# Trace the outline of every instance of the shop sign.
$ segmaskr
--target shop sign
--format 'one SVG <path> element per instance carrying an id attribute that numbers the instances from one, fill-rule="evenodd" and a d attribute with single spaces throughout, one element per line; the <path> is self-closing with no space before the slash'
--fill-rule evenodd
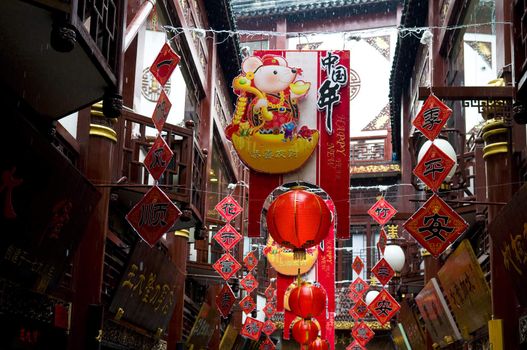
<path id="1" fill-rule="evenodd" d="M 373 338 L 375 334 L 368 325 L 367 326 L 364 322 L 360 322 L 360 324 L 353 327 L 352 331 L 352 335 L 355 340 L 360 344 L 364 346 Z"/>
<path id="2" fill-rule="evenodd" d="M 392 336 L 393 342 L 397 349 L 400 350 L 413 350 L 409 344 L 408 341 L 403 325 L 400 323 L 398 323 L 397 326 L 392 329 Z"/>
<path id="3" fill-rule="evenodd" d="M 448 258 L 446 262 L 441 268 L 438 273 L 438 279 L 459 327 L 462 335 L 465 340 L 469 340 L 471 333 L 485 326 L 491 318 L 491 294 L 481 267 L 468 240 L 464 240 Z"/>
<path id="4" fill-rule="evenodd" d="M 163 173 L 168 166 L 174 154 L 162 136 L 159 134 L 154 143 L 147 154 L 143 162 L 145 166 L 156 182 L 160 178 Z"/>
<path id="5" fill-rule="evenodd" d="M 226 282 L 216 297 L 216 305 L 220 313 L 223 318 L 227 318 L 228 317 L 235 302 L 236 298 L 232 290 Z"/>
<path id="6" fill-rule="evenodd" d="M 433 191 L 437 191 L 451 170 L 455 163 L 450 157 L 434 144 L 433 142 L 421 160 L 417 165 L 413 171 L 413 173 Z"/>
<path id="7" fill-rule="evenodd" d="M 452 112 L 453 111 L 434 95 L 432 93 L 424 103 L 418 114 L 415 118 L 412 123 L 417 129 L 421 131 L 423 135 L 432 141 L 438 136 L 442 128 L 446 123 Z"/>
<path id="8" fill-rule="evenodd" d="M 383 325 L 387 323 L 399 310 L 400 306 L 394 298 L 384 288 L 373 301 L 369 304 L 368 308 L 371 314 Z"/>
<path id="9" fill-rule="evenodd" d="M 425 249 L 436 258 L 448 248 L 468 227 L 468 225 L 459 214 L 458 214 L 436 194 L 433 194 L 422 207 L 409 218 L 403 225 L 403 226 Z"/>
<path id="10" fill-rule="evenodd" d="M 388 284 L 395 274 L 395 272 L 389 263 L 383 258 L 382 257 L 372 269 L 372 272 L 379 282 L 384 286 Z"/>
<path id="11" fill-rule="evenodd" d="M 404 330 L 407 336 L 407 338 L 413 350 L 426 350 L 425 336 L 422 328 L 418 320 L 418 317 L 411 303 L 409 299 L 404 299 L 401 304 L 401 308 L 398 317 L 398 322 L 404 326 Z"/>
<path id="12" fill-rule="evenodd" d="M 233 227 L 228 223 L 220 229 L 213 237 L 216 241 L 224 250 L 229 251 L 239 242 L 242 238 L 241 234 Z"/>
<path id="13" fill-rule="evenodd" d="M 463 339 L 459 331 L 445 299 L 435 278 L 432 278 L 415 298 L 420 313 L 424 321 L 425 326 L 433 341 L 443 347 L 447 346 L 449 343 Z"/>
<path id="14" fill-rule="evenodd" d="M 251 317 L 247 317 L 240 333 L 243 336 L 250 339 L 257 341 L 260 337 L 263 326 L 263 322 L 260 321 Z"/>
<path id="15" fill-rule="evenodd" d="M 231 322 L 227 327 L 225 331 L 219 346 L 220 349 L 225 350 L 232 350 L 235 344 L 238 337 L 239 331 L 239 329 L 233 326 L 232 321 Z"/>
<path id="16" fill-rule="evenodd" d="M 220 214 L 220 216 L 228 222 L 232 221 L 236 217 L 244 210 L 239 204 L 233 197 L 229 195 L 222 199 L 215 207 L 216 211 Z"/>
<path id="17" fill-rule="evenodd" d="M 382 197 L 368 210 L 368 213 L 375 221 L 381 225 L 385 225 L 398 211 L 388 202 Z"/>
<path id="18" fill-rule="evenodd" d="M 229 253 L 225 253 L 224 255 L 213 264 L 213 268 L 222 276 L 224 280 L 228 280 L 242 267 L 233 256 Z"/>
<path id="19" fill-rule="evenodd" d="M 159 329 L 166 329 L 174 308 L 174 303 L 178 285 L 184 282 L 184 276 L 180 274 L 167 256 L 160 251 L 150 248 L 140 240 L 135 247 L 129 263 L 110 305 L 110 312 L 117 313 L 120 309 L 124 312 L 122 318 L 155 332 Z"/>
<path id="20" fill-rule="evenodd" d="M 182 214 L 178 207 L 173 203 L 167 195 L 156 186 L 153 186 L 132 209 L 126 216 L 126 219 L 143 240 L 151 246 L 154 246 L 161 237 L 170 230 Z"/>
<path id="21" fill-rule="evenodd" d="M 258 287 L 258 282 L 252 273 L 248 273 L 242 280 L 240 283 L 243 288 L 249 293 L 250 293 Z"/>
<path id="22" fill-rule="evenodd" d="M 168 43 L 165 43 L 158 55 L 150 67 L 150 71 L 152 74 L 163 87 L 170 77 L 180 60 L 180 57 L 173 51 Z"/>
<path id="23" fill-rule="evenodd" d="M 244 264 L 248 271 L 250 272 L 257 266 L 258 262 L 258 260 L 254 254 L 253 251 L 250 251 L 245 257 L 243 261 L 244 261 Z"/>
<path id="24" fill-rule="evenodd" d="M 219 320 L 218 314 L 215 309 L 205 302 L 201 306 L 198 316 L 197 316 L 187 341 L 186 346 L 195 349 L 199 349 L 208 348 L 209 343 L 214 333 Z"/>

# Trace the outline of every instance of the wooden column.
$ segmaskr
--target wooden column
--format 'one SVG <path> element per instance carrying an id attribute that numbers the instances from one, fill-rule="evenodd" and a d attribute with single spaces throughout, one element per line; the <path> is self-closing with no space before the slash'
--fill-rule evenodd
<path id="1" fill-rule="evenodd" d="M 175 295 L 175 305 L 171 320 L 170 321 L 168 330 L 167 349 L 170 350 L 176 349 L 177 343 L 182 342 L 183 340 L 183 321 L 184 309 L 185 287 L 186 272 L 187 266 L 188 250 L 189 230 L 179 230 L 175 232 L 167 234 L 167 241 L 169 244 L 169 251 L 172 262 L 176 267 L 178 271 L 177 279 L 178 283 L 177 289 Z"/>
<path id="2" fill-rule="evenodd" d="M 74 292 L 72 322 L 72 331 L 69 348 L 73 350 L 92 349 L 99 349 L 99 343 L 96 338 L 102 328 L 102 313 L 100 308 L 103 277 L 104 257 L 110 193 L 110 188 L 99 188 L 102 197 L 94 210 L 87 227 L 83 228 L 86 232 L 75 255 L 73 271 L 73 288 Z M 117 140 L 116 133 L 109 125 L 102 113 L 102 104 L 93 105 L 90 115 L 89 135 L 86 141 L 81 147 L 81 154 L 85 161 L 85 174 L 92 183 L 98 184 L 111 182 L 114 147 Z"/>
<path id="3" fill-rule="evenodd" d="M 287 49 L 287 37 L 285 34 L 281 36 L 274 36 L 270 38 L 270 48 L 273 49 Z M 278 18 L 276 21 L 276 26 L 275 28 L 276 32 L 285 33 L 287 32 L 287 21 L 285 17 L 283 18 Z"/>

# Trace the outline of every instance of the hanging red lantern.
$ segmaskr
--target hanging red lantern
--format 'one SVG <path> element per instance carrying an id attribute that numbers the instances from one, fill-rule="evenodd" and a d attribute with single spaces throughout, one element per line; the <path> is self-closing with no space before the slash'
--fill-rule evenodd
<path id="1" fill-rule="evenodd" d="M 332 220 L 329 208 L 321 197 L 311 192 L 301 189 L 291 189 L 291 190 L 277 197 L 271 204 L 267 213 L 267 227 L 272 238 L 279 244 L 300 253 L 305 253 L 305 249 L 319 244 L 325 237 L 328 234 Z"/>
<path id="2" fill-rule="evenodd" d="M 328 350 L 330 349 L 329 344 L 327 340 L 324 340 L 319 337 L 315 340 L 316 341 L 311 342 L 308 347 L 308 350 Z"/>
<path id="3" fill-rule="evenodd" d="M 289 296 L 288 303 L 290 310 L 295 314 L 303 318 L 308 319 L 318 316 L 324 312 L 326 307 L 326 292 L 322 287 L 316 286 L 312 283 L 304 281 L 298 284 L 300 285 L 292 290 Z"/>
<path id="4" fill-rule="evenodd" d="M 319 327 L 314 321 L 301 319 L 294 324 L 292 329 L 292 333 L 293 337 L 299 344 L 303 345 L 307 345 L 311 343 L 318 337 Z"/>

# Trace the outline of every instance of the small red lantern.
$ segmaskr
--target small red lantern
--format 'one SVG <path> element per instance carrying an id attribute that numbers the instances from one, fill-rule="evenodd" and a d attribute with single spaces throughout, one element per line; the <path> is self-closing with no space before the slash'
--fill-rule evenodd
<path id="1" fill-rule="evenodd" d="M 267 213 L 267 227 L 272 238 L 279 244 L 296 252 L 305 252 L 305 249 L 317 245 L 325 238 L 329 231 L 332 219 L 330 210 L 322 198 L 314 193 L 301 189 L 291 189 L 291 190 L 277 197 L 271 204 Z"/>
<path id="2" fill-rule="evenodd" d="M 319 316 L 326 309 L 326 293 L 324 289 L 309 282 L 300 282 L 300 285 L 291 291 L 288 302 L 290 310 L 295 314 L 303 318 L 308 319 Z"/>
<path id="3" fill-rule="evenodd" d="M 324 340 L 319 337 L 316 340 L 309 344 L 308 349 L 309 350 L 328 350 L 330 349 L 329 344 L 327 340 Z"/>
<path id="4" fill-rule="evenodd" d="M 306 345 L 311 343 L 318 337 L 319 329 L 318 325 L 314 321 L 301 319 L 294 324 L 292 329 L 292 333 L 293 337 L 298 343 L 302 345 Z"/>

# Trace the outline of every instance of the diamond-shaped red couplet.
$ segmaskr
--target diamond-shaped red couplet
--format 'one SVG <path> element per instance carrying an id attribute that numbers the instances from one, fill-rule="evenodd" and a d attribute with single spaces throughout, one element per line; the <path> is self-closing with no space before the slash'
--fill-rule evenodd
<path id="1" fill-rule="evenodd" d="M 345 349 L 348 350 L 365 350 L 367 349 L 360 344 L 360 343 L 355 340 Z"/>
<path id="2" fill-rule="evenodd" d="M 364 266 L 363 260 L 358 256 L 356 256 L 352 264 L 352 268 L 356 273 L 358 276 L 361 273 Z"/>
<path id="3" fill-rule="evenodd" d="M 245 256 L 244 261 L 245 267 L 246 267 L 248 271 L 252 271 L 257 265 L 258 264 L 258 260 L 252 251 Z"/>
<path id="4" fill-rule="evenodd" d="M 240 283 L 243 288 L 249 293 L 250 293 L 255 289 L 258 287 L 258 283 L 255 277 L 250 273 L 244 277 Z"/>
<path id="5" fill-rule="evenodd" d="M 372 272 L 382 285 L 384 286 L 392 279 L 395 274 L 395 272 L 389 263 L 383 258 L 381 258 L 374 267 L 373 266 Z"/>
<path id="6" fill-rule="evenodd" d="M 363 322 L 360 323 L 360 324 L 354 327 L 352 331 L 352 335 L 357 342 L 363 346 L 364 346 L 373 338 L 375 334 L 371 329 L 369 326 L 368 326 Z"/>
<path id="7" fill-rule="evenodd" d="M 363 319 L 366 315 L 368 311 L 367 305 L 362 299 L 358 299 L 354 306 L 353 307 L 350 311 L 350 314 L 358 316 L 356 317 L 356 319 Z"/>
<path id="8" fill-rule="evenodd" d="M 454 165 L 455 165 L 455 161 L 442 151 L 434 144 L 431 145 L 421 160 L 413 171 L 414 174 L 420 179 L 430 188 L 434 191 L 438 189 L 445 179 Z"/>
<path id="9" fill-rule="evenodd" d="M 275 294 L 275 290 L 273 286 L 271 285 L 269 285 L 265 291 L 264 293 L 266 297 L 267 300 L 270 300 L 274 298 Z"/>
<path id="10" fill-rule="evenodd" d="M 270 336 L 277 328 L 274 322 L 270 320 L 267 320 L 264 324 L 262 330 L 262 332 L 268 336 Z"/>
<path id="11" fill-rule="evenodd" d="M 385 231 L 384 228 L 381 228 L 381 229 L 378 241 L 377 243 L 377 247 L 383 256 L 387 243 L 387 236 Z"/>
<path id="12" fill-rule="evenodd" d="M 253 311 L 256 306 L 256 304 L 253 298 L 249 295 L 246 296 L 246 297 L 242 299 L 239 303 L 240 307 L 241 307 L 245 314 L 249 314 Z"/>
<path id="13" fill-rule="evenodd" d="M 369 304 L 368 308 L 371 314 L 383 325 L 389 321 L 399 310 L 400 306 L 394 298 L 384 289 L 377 295 L 377 297 Z"/>
<path id="14" fill-rule="evenodd" d="M 259 350 L 275 350 L 276 348 L 275 343 L 274 345 L 273 341 L 268 338 L 267 337 L 260 345 Z"/>
<path id="15" fill-rule="evenodd" d="M 403 226 L 425 249 L 436 258 L 467 229 L 468 225 L 459 214 L 458 214 L 437 195 L 433 194 L 422 207 L 409 218 L 403 225 Z"/>
<path id="16" fill-rule="evenodd" d="M 271 318 L 276 312 L 276 307 L 274 303 L 270 302 L 269 302 L 264 306 L 263 311 L 267 318 Z"/>
<path id="17" fill-rule="evenodd" d="M 172 157 L 173 153 L 165 141 L 162 136 L 158 136 L 154 143 L 147 154 L 143 162 L 145 166 L 155 180 L 158 180 L 169 164 Z"/>
<path id="18" fill-rule="evenodd" d="M 221 290 L 216 297 L 216 304 L 223 318 L 227 318 L 228 317 L 233 306 L 236 300 L 236 298 L 233 292 L 228 284 L 224 284 Z"/>
<path id="19" fill-rule="evenodd" d="M 241 266 L 234 257 L 230 253 L 226 253 L 219 259 L 213 264 L 213 268 L 222 276 L 224 280 L 229 280 L 241 267 Z"/>
<path id="20" fill-rule="evenodd" d="M 228 223 L 243 211 L 243 209 L 233 197 L 229 195 L 221 200 L 215 207 L 216 210 Z"/>
<path id="21" fill-rule="evenodd" d="M 361 297 L 360 295 L 355 292 L 356 291 L 350 289 L 350 290 L 348 294 L 349 298 L 354 302 L 357 302 Z M 353 316 L 351 313 L 349 314 Z"/>
<path id="22" fill-rule="evenodd" d="M 415 127 L 423 133 L 428 139 L 432 141 L 437 137 L 445 123 L 446 123 L 452 112 L 453 111 L 435 96 L 436 95 L 431 94 L 424 103 L 416 118 L 412 122 Z"/>
<path id="23" fill-rule="evenodd" d="M 233 227 L 228 223 L 218 231 L 213 237 L 217 241 L 220 246 L 227 251 L 230 251 L 242 238 L 241 234 Z"/>
<path id="24" fill-rule="evenodd" d="M 261 331 L 263 327 L 263 322 L 259 321 L 258 320 L 251 317 L 247 317 L 245 323 L 244 323 L 240 332 L 241 335 L 250 339 L 254 340 L 258 340 L 261 334 Z"/>
<path id="25" fill-rule="evenodd" d="M 169 231 L 181 215 L 181 212 L 167 196 L 165 193 L 156 186 L 153 186 L 133 208 L 126 216 L 126 219 L 144 241 L 152 246 L 167 232 Z"/>
<path id="26" fill-rule="evenodd" d="M 369 289 L 369 286 L 362 278 L 358 277 L 351 283 L 350 287 L 350 292 L 354 293 L 360 297 Z"/>
<path id="27" fill-rule="evenodd" d="M 165 43 L 158 55 L 150 67 L 150 71 L 160 84 L 164 86 L 170 77 L 173 71 L 176 67 L 180 60 L 180 58 L 171 48 L 167 43 Z"/>
<path id="28" fill-rule="evenodd" d="M 152 117 L 153 122 L 157 130 L 161 132 L 163 128 L 167 118 L 172 105 L 163 89 L 161 93 L 156 105 Z"/>
<path id="29" fill-rule="evenodd" d="M 381 225 L 386 224 L 398 211 L 389 203 L 382 197 L 368 210 L 368 214 L 376 221 Z"/>

